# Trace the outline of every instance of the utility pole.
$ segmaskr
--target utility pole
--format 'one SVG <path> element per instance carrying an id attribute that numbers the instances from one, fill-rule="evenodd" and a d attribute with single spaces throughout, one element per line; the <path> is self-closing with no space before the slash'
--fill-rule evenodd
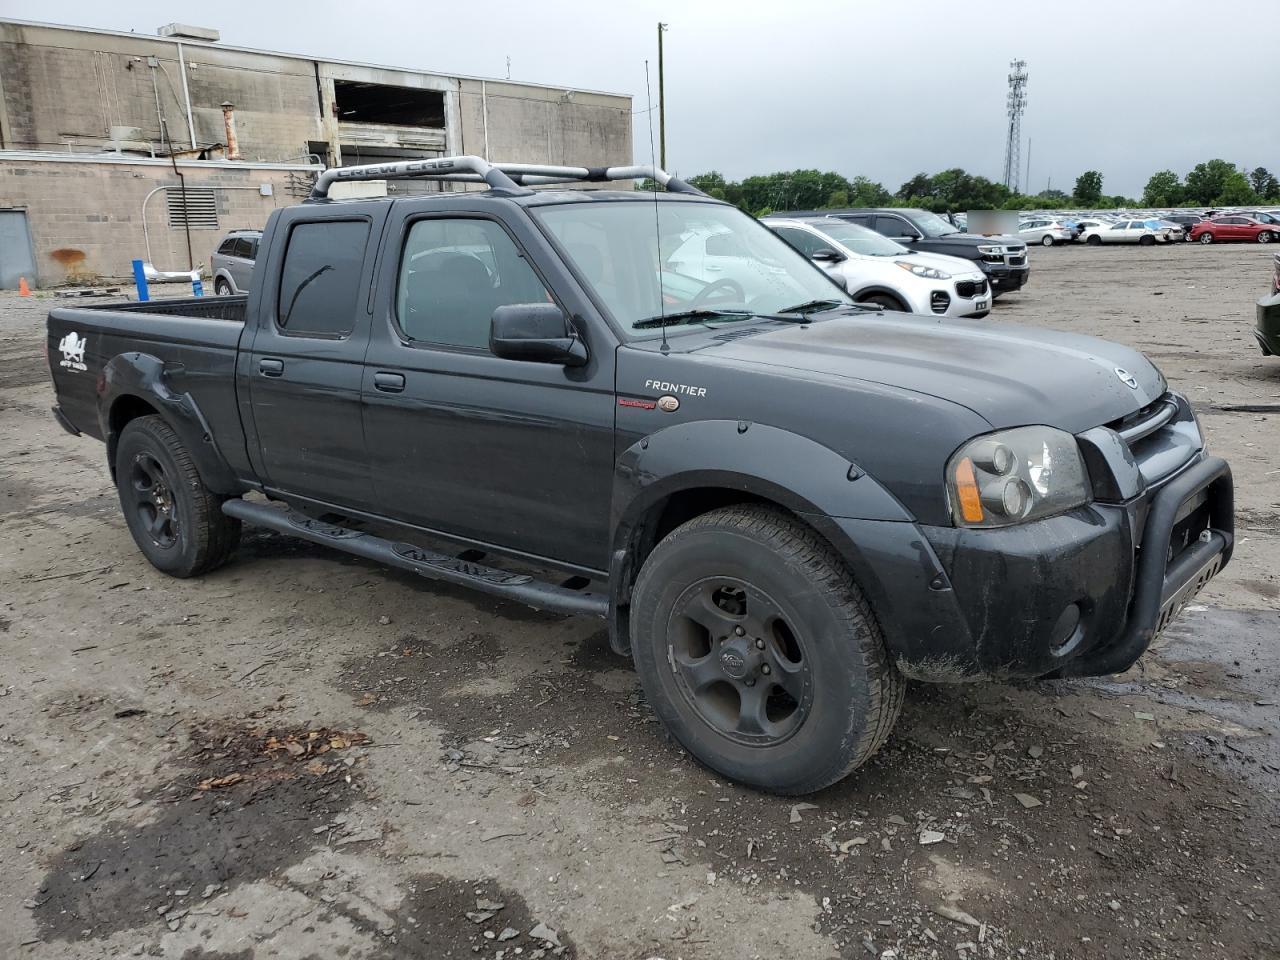
<path id="1" fill-rule="evenodd" d="M 1032 189 L 1031 180 L 1031 155 L 1032 141 L 1029 136 L 1027 143 L 1027 150 L 1026 173 L 1024 182 L 1026 191 L 1030 193 Z"/>
<path id="2" fill-rule="evenodd" d="M 663 33 L 669 28 L 666 23 L 658 22 L 658 92 L 659 128 L 659 167 L 666 170 L 665 117 L 664 78 L 663 42 Z"/>

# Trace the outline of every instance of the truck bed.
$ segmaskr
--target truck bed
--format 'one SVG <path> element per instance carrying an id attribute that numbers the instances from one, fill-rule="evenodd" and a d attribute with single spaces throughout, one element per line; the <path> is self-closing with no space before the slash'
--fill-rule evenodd
<path id="1" fill-rule="evenodd" d="M 233 467 L 247 470 L 243 431 L 236 402 L 236 363 L 246 318 L 247 296 L 178 299 L 53 308 L 47 322 L 47 354 L 62 417 L 70 427 L 101 440 L 106 439 L 113 381 L 141 374 L 148 364 L 163 371 L 164 386 L 174 395 L 190 394 L 212 426 L 219 448 Z"/>

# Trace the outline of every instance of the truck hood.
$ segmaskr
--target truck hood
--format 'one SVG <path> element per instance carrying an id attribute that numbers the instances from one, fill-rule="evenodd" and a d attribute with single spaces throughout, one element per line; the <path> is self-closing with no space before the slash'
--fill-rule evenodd
<path id="1" fill-rule="evenodd" d="M 967 245 L 1001 245 L 1018 247 L 1026 245 L 1026 241 L 1020 237 L 1011 235 L 987 235 L 962 232 L 935 237 L 926 238 L 927 241 L 934 242 L 942 241 L 949 242 L 963 242 Z"/>
<path id="2" fill-rule="evenodd" d="M 1104 339 L 985 321 L 939 320 L 925 317 L 866 313 L 821 320 L 806 327 L 796 324 L 753 336 L 718 339 L 698 350 L 702 356 L 784 368 L 798 374 L 811 373 L 896 387 L 956 403 L 975 412 L 995 428 L 1044 423 L 1074 433 L 1117 420 L 1155 401 L 1168 389 L 1162 374 L 1139 352 Z"/>

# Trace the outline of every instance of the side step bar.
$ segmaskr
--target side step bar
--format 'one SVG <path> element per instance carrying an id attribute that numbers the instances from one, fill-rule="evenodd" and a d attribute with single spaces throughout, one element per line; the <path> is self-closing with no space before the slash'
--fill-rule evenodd
<path id="1" fill-rule="evenodd" d="M 223 513 L 246 523 L 327 546 L 426 577 L 474 589 L 540 610 L 564 614 L 606 618 L 608 613 L 608 596 L 540 581 L 528 575 L 505 571 L 470 560 L 401 542 L 394 542 L 365 532 L 331 524 L 290 511 L 239 499 L 229 499 L 222 504 Z"/>

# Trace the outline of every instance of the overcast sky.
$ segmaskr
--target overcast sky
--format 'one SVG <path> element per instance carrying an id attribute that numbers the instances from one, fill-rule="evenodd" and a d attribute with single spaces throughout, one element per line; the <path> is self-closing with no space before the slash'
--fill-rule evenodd
<path id="1" fill-rule="evenodd" d="M 1280 0 L 1094 0 L 986 2 L 877 0 L 769 3 L 752 0 L 661 0 L 640 4 L 618 0 L 597 6 L 563 0 L 469 3 L 393 0 L 372 4 L 315 0 L 231 0 L 185 5 L 159 0 L 106 4 L 98 0 L 0 0 L 0 14 L 17 18 L 151 33 L 175 19 L 218 28 L 224 43 L 477 76 L 504 77 L 508 55 L 513 79 L 633 94 L 635 111 L 646 110 L 644 60 L 650 59 L 656 104 L 656 22 L 666 21 L 667 166 L 685 176 L 716 168 L 731 178 L 806 166 L 868 176 L 894 190 L 913 174 L 958 166 L 998 181 L 1002 177 L 1008 61 L 1019 56 L 1029 63 L 1028 105 L 1023 123 L 1023 168 L 1030 150 L 1030 187 L 1069 189 L 1086 168 L 1103 172 L 1105 192 L 1139 195 L 1149 173 L 1169 167 L 1183 176 L 1195 163 L 1215 157 L 1280 173 Z M 636 113 L 635 158 L 649 159 L 648 114 Z"/>

